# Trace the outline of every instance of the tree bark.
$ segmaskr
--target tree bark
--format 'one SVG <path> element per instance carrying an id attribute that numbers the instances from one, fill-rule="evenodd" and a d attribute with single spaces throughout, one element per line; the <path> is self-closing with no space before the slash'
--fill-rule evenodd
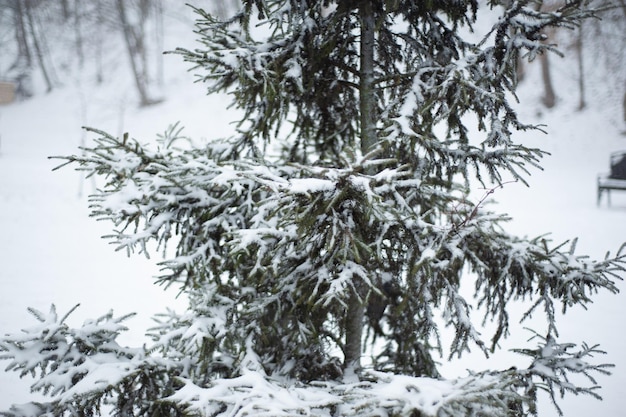
<path id="1" fill-rule="evenodd" d="M 135 26 L 136 30 L 132 31 L 135 35 L 135 42 L 137 53 L 140 59 L 141 64 L 140 67 L 142 78 L 147 81 L 149 77 L 148 68 L 147 51 L 145 41 L 146 38 L 145 29 L 147 19 L 150 12 L 151 4 L 151 0 L 139 0 L 139 22 Z"/>
<path id="2" fill-rule="evenodd" d="M 344 367 L 347 376 L 358 373 L 361 368 L 361 357 L 364 315 L 365 309 L 362 297 L 359 293 L 361 292 L 359 283 L 355 283 L 355 288 L 348 301 L 348 307 L 346 313 L 347 316 L 345 326 L 346 340 L 344 350 Z"/>
<path id="3" fill-rule="evenodd" d="M 163 54 L 161 53 L 164 49 L 164 30 L 163 11 L 163 7 L 162 0 L 157 0 L 154 2 L 155 12 L 155 43 L 157 48 L 156 61 L 156 79 L 159 86 L 164 86 L 164 71 Z"/>
<path id="4" fill-rule="evenodd" d="M 99 85 L 104 80 L 103 60 L 103 28 L 104 14 L 102 5 L 101 0 L 96 0 L 96 11 L 97 17 L 96 21 L 95 42 L 95 52 L 96 74 L 96 81 Z"/>
<path id="5" fill-rule="evenodd" d="M 69 20 L 70 16 L 70 11 L 69 7 L 68 0 L 61 0 L 61 4 L 62 14 L 64 21 L 65 21 Z"/>
<path id="6" fill-rule="evenodd" d="M 12 67 L 18 68 L 25 65 L 28 69 L 32 64 L 31 54 L 27 38 L 27 34 L 26 25 L 24 21 L 24 10 L 25 6 L 23 0 L 16 0 L 13 9 L 14 17 L 15 37 L 18 48 L 18 56 L 16 61 Z"/>
<path id="7" fill-rule="evenodd" d="M 53 88 L 53 85 L 49 73 L 48 69 L 46 66 L 43 53 L 43 50 L 36 31 L 35 26 L 30 0 L 26 0 L 25 7 L 25 14 L 27 19 L 34 48 L 35 48 L 36 57 L 46 85 L 46 92 L 50 92 Z"/>
<path id="8" fill-rule="evenodd" d="M 586 103 L 584 71 L 583 50 L 583 34 L 582 21 L 580 26 L 579 26 L 575 45 L 577 53 L 578 71 L 579 100 L 578 110 L 582 110 L 586 107 Z"/>
<path id="9" fill-rule="evenodd" d="M 79 7 L 80 3 L 80 0 L 75 0 L 74 5 L 74 20 L 75 40 L 76 50 L 78 58 L 79 64 L 79 68 L 82 68 L 84 64 L 83 41 L 81 29 L 81 15 Z"/>
<path id="10" fill-rule="evenodd" d="M 625 123 L 626 121 L 626 84 L 624 88 L 623 106 L 623 119 Z"/>
<path id="11" fill-rule="evenodd" d="M 626 121 L 626 84 L 624 88 L 623 105 L 623 119 L 625 123 Z M 626 18 L 626 1 L 624 0 L 620 0 L 620 4 L 625 20 Z"/>
<path id="12" fill-rule="evenodd" d="M 375 35 L 375 17 L 371 2 L 366 0 L 362 2 L 360 9 L 361 31 L 360 54 L 360 84 L 359 88 L 360 100 L 361 147 L 362 154 L 366 154 L 377 143 L 376 133 L 376 104 L 374 86 L 374 57 Z"/>
<path id="13" fill-rule="evenodd" d="M 157 103 L 150 98 L 147 89 L 147 83 L 145 75 L 145 70 L 142 70 L 141 66 L 142 58 L 141 56 L 143 41 L 139 39 L 136 33 L 130 25 L 128 21 L 124 0 L 117 0 L 117 7 L 122 26 L 124 38 L 135 83 L 140 99 L 140 105 L 145 106 Z"/>
<path id="14" fill-rule="evenodd" d="M 360 55 L 360 66 L 359 73 L 360 81 L 359 90 L 361 149 L 363 154 L 368 153 L 375 145 L 377 141 L 376 128 L 376 106 L 374 84 L 374 57 L 375 35 L 375 18 L 371 1 L 362 1 L 359 9 L 361 30 Z M 346 338 L 344 350 L 345 360 L 344 365 L 347 375 L 360 372 L 361 364 L 362 341 L 365 313 L 365 295 L 366 289 L 360 279 L 355 276 L 352 292 L 349 297 L 346 314 L 345 331 Z"/>
<path id="15" fill-rule="evenodd" d="M 544 86 L 544 96 L 542 100 L 544 105 L 548 108 L 554 107 L 556 103 L 556 95 L 553 88 L 551 77 L 549 57 L 547 52 L 545 52 L 540 55 L 541 70 L 542 74 L 542 78 Z"/>
<path id="16" fill-rule="evenodd" d="M 556 103 L 556 97 L 551 78 L 550 64 L 548 51 L 544 51 L 540 56 L 541 73 L 544 86 L 544 95 L 542 99 L 543 104 L 548 108 L 554 107 Z M 550 11 L 557 4 L 545 4 L 542 2 L 536 3 L 537 10 Z M 546 37 L 546 42 L 548 42 L 552 36 L 552 32 L 549 30 L 545 30 L 544 34 Z"/>

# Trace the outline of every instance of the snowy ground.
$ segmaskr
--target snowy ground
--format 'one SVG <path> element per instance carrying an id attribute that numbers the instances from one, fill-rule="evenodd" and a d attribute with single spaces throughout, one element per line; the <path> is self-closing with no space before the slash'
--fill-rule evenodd
<path id="1" fill-rule="evenodd" d="M 124 79 L 98 87 L 84 81 L 27 101 L 0 108 L 0 333 L 15 332 L 33 322 L 25 307 L 47 310 L 52 302 L 63 313 L 79 302 L 81 306 L 69 323 L 81 323 L 85 318 L 98 316 L 113 308 L 118 314 L 135 311 L 140 314 L 129 323 L 133 330 L 124 341 L 130 344 L 141 344 L 143 330 L 150 326 L 150 316 L 169 307 L 180 308 L 184 303 L 153 285 L 150 277 L 158 272 L 154 261 L 115 252 L 100 236 L 109 233 L 109 226 L 88 218 L 86 197 L 95 185 L 69 169 L 51 172 L 56 163 L 47 156 L 74 154 L 84 139 L 79 126 L 90 125 L 116 134 L 127 131 L 134 137 L 150 140 L 172 123 L 180 120 L 188 135 L 196 138 L 221 136 L 228 127 L 225 122 L 233 118 L 221 98 L 207 98 L 201 86 L 195 85 L 178 56 L 167 56 L 166 61 L 166 101 L 159 105 L 144 109 L 136 109 L 131 81 Z M 550 232 L 557 242 L 579 236 L 578 251 L 600 259 L 607 250 L 616 251 L 626 239 L 626 193 L 613 193 L 613 205 L 596 207 L 596 174 L 607 171 L 609 152 L 626 148 L 623 122 L 617 122 L 619 111 L 596 98 L 593 110 L 574 112 L 575 94 L 564 94 L 573 83 L 571 74 L 564 71 L 556 81 L 562 100 L 556 110 L 537 114 L 538 94 L 529 89 L 522 95 L 527 104 L 521 111 L 531 121 L 546 124 L 549 135 L 531 133 L 524 140 L 553 154 L 544 161 L 544 172 L 535 171 L 530 179 L 530 189 L 519 183 L 507 185 L 492 196 L 501 204 L 493 208 L 513 215 L 510 231 L 522 235 L 534 236 Z M 614 416 L 623 415 L 623 396 L 626 383 L 626 340 L 625 331 L 626 303 L 623 295 L 598 294 L 597 301 L 588 311 L 574 310 L 561 320 L 562 340 L 598 342 L 609 354 L 597 360 L 617 364 L 613 376 L 599 378 L 605 400 L 601 403 L 589 398 L 567 397 L 562 403 L 566 416 L 573 417 L 595 415 Z M 19 380 L 16 375 L 0 373 L 0 411 L 12 404 L 29 401 L 28 380 Z M 509 354 L 486 360 L 476 357 L 445 366 L 446 376 L 463 375 L 465 368 L 508 367 L 514 364 Z M 557 414 L 547 401 L 542 402 L 541 415 L 549 417 Z M 514 331 L 513 339 L 526 340 L 526 334 L 521 326 Z M 127 65 L 120 54 L 118 65 Z M 626 290 L 625 282 L 618 286 Z"/>

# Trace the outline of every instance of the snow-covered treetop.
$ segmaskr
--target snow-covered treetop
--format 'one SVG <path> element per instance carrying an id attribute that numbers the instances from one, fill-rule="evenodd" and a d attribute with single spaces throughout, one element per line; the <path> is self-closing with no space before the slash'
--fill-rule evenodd
<path id="1" fill-rule="evenodd" d="M 581 8 L 581 1 L 567 2 L 555 12 L 538 12 L 534 1 L 490 2 L 482 9 L 504 6 L 501 16 L 492 26 L 481 25 L 482 32 L 467 36 L 478 19 L 478 1 L 427 2 L 401 1 L 370 1 L 377 40 L 372 46 L 374 59 L 369 81 L 372 87 L 373 104 L 370 117 L 375 122 L 379 144 L 386 152 L 428 174 L 451 176 L 456 173 L 467 175 L 467 169 L 486 170 L 490 179 L 499 181 L 504 170 L 521 179 L 524 164 L 536 165 L 542 151 L 524 148 L 511 139 L 512 130 L 532 128 L 519 121 L 508 101 L 517 84 L 515 67 L 519 56 L 532 58 L 554 47 L 542 42 L 541 30 L 550 26 L 570 26 L 592 13 Z M 201 72 L 199 78 L 211 92 L 230 91 L 233 106 L 244 110 L 235 152 L 256 152 L 264 145 L 256 140 L 284 143 L 283 157 L 288 161 L 307 162 L 326 161 L 341 165 L 347 151 L 361 149 L 362 99 L 361 1 L 340 1 L 271 0 L 267 1 L 244 1 L 244 9 L 223 23 L 199 8 L 197 30 L 202 47 L 196 50 L 176 49 Z M 470 144 L 466 114 L 478 119 L 478 129 L 485 132 L 481 140 Z M 443 141 L 438 132 L 446 131 Z"/>

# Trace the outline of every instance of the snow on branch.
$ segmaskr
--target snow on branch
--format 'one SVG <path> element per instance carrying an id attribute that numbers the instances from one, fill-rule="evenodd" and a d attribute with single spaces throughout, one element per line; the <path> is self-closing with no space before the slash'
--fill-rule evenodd
<path id="1" fill-rule="evenodd" d="M 607 369 L 615 366 L 611 364 L 594 364 L 587 361 L 598 354 L 605 354 L 597 345 L 589 346 L 584 342 L 577 351 L 575 343 L 558 343 L 554 337 L 549 334 L 545 337 L 534 332 L 532 339 L 539 339 L 539 345 L 537 349 L 515 349 L 514 352 L 530 357 L 534 360 L 529 368 L 518 373 L 526 380 L 528 394 L 535 395 L 536 390 L 540 389 L 548 392 L 555 407 L 561 416 L 563 414 L 557 402 L 557 394 L 562 398 L 567 391 L 576 395 L 582 394 L 601 399 L 601 396 L 596 392 L 599 388 L 593 374 L 611 375 Z M 582 386 L 572 381 L 571 376 L 577 374 L 583 375 L 592 386 Z M 534 382 L 533 378 L 539 378 L 538 382 Z"/>
<path id="2" fill-rule="evenodd" d="M 241 417 L 249 415 L 273 417 L 302 415 L 307 416 L 409 416 L 414 415 L 446 417 L 465 415 L 500 416 L 506 413 L 512 403 L 518 402 L 523 398 L 511 389 L 516 377 L 510 373 L 504 378 L 497 374 L 474 375 L 456 380 L 439 380 L 371 371 L 364 375 L 364 381 L 354 383 L 332 382 L 314 382 L 305 384 L 289 380 L 276 380 L 254 372 L 247 372 L 237 378 L 214 380 L 210 387 L 202 388 L 187 380 L 183 381 L 186 385 L 168 399 L 188 406 L 188 410 L 204 416 L 221 417 Z"/>
<path id="3" fill-rule="evenodd" d="M 0 338 L 0 359 L 9 360 L 8 370 L 19 372 L 22 377 L 30 375 L 39 379 L 30 386 L 32 390 L 53 397 L 53 401 L 47 404 L 33 404 L 15 408 L 4 415 L 29 415 L 26 411 L 37 410 L 37 416 L 44 411 L 58 416 L 71 413 L 74 406 L 80 404 L 97 411 L 114 389 L 128 380 L 132 380 L 140 373 L 145 360 L 145 355 L 143 349 L 126 348 L 119 345 L 116 340 L 117 336 L 127 328 L 121 323 L 132 315 L 113 317 L 112 311 L 95 320 L 88 320 L 79 328 L 69 328 L 64 321 L 73 310 L 60 319 L 53 304 L 49 313 L 45 314 L 33 309 L 28 310 L 36 317 L 39 324 L 18 334 L 9 334 Z"/>
<path id="4" fill-rule="evenodd" d="M 223 160 L 213 148 L 184 150 L 167 147 L 154 151 L 135 142 L 101 133 L 96 148 L 85 150 L 85 156 L 68 158 L 85 169 L 111 178 L 102 192 L 91 197 L 93 214 L 124 226 L 115 237 L 120 247 L 143 249 L 150 239 L 162 245 L 177 235 L 177 255 L 160 263 L 172 272 L 160 278 L 169 283 L 178 281 L 188 289 L 202 282 L 232 285 L 231 295 L 220 295 L 247 306 L 243 311 L 254 315 L 275 305 L 276 311 L 298 309 L 298 303 L 312 303 L 322 317 L 341 317 L 348 297 L 356 286 L 363 286 L 362 302 L 379 293 L 381 283 L 397 287 L 399 294 L 412 291 L 446 307 L 445 322 L 456 330 L 450 353 L 458 356 L 469 349 L 469 341 L 485 351 L 489 348 L 469 315 L 474 302 L 459 295 L 460 280 L 467 265 L 476 273 L 475 296 L 486 317 L 497 319 L 497 327 L 490 344 L 493 350 L 501 338 L 508 335 L 509 317 L 506 311 L 508 300 L 537 297 L 527 316 L 543 305 L 552 332 L 557 332 L 554 317 L 555 301 L 567 306 L 588 303 L 590 293 L 603 289 L 616 293 L 615 279 L 619 279 L 625 264 L 624 253 L 595 263 L 574 254 L 575 244 L 567 252 L 547 246 L 547 239 L 521 240 L 498 230 L 499 224 L 509 219 L 483 210 L 481 204 L 469 206 L 462 196 L 441 193 L 448 185 L 413 172 L 410 165 L 393 158 L 376 159 L 376 151 L 345 167 L 314 167 L 295 164 L 281 165 L 251 159 Z M 437 328 L 429 301 L 416 305 L 414 313 L 425 328 Z M 315 325 L 302 316 L 296 324 L 312 331 Z M 329 336 L 336 346 L 339 335 Z M 234 296 L 234 288 L 243 293 Z"/>
<path id="5" fill-rule="evenodd" d="M 212 376 L 186 372 L 189 356 L 177 354 L 166 341 L 172 339 L 167 334 L 158 344 L 166 348 L 161 357 L 150 357 L 147 353 L 155 349 L 122 348 L 114 340 L 124 328 L 120 323 L 127 317 L 113 318 L 111 312 L 74 330 L 63 323 L 66 316 L 60 320 L 53 305 L 48 315 L 32 310 L 39 324 L 18 334 L 0 337 L 1 359 L 10 359 L 9 369 L 26 373 L 39 371 L 43 376 L 32 388 L 51 397 L 51 402 L 16 405 L 1 415 L 15 417 L 70 416 L 76 407 L 97 413 L 111 400 L 137 415 L 165 411 L 215 417 L 256 415 L 272 417 L 301 415 L 332 416 L 410 416 L 414 415 L 456 417 L 460 415 L 502 416 L 513 410 L 535 412 L 533 403 L 537 388 L 548 391 L 552 398 L 567 391 L 576 394 L 587 394 L 598 397 L 593 373 L 608 374 L 608 364 L 592 365 L 586 359 L 602 352 L 595 346 L 582 345 L 582 349 L 573 351 L 575 344 L 558 342 L 552 337 L 533 336 L 541 340 L 538 349 L 519 349 L 515 351 L 533 359 L 529 368 L 518 370 L 513 368 L 499 372 L 491 371 L 451 380 L 411 376 L 370 370 L 362 372 L 361 381 L 351 382 L 336 380 L 305 382 L 285 377 L 267 375 L 259 366 L 254 344 L 249 339 L 240 371 L 231 377 Z M 569 374 L 583 374 L 594 385 L 586 387 L 569 382 Z M 195 330 L 190 328 L 178 334 L 184 339 L 196 337 L 201 323 L 193 320 Z M 207 329 L 219 328 L 210 323 Z M 177 326 L 185 321 L 176 319 Z M 186 354 L 196 357 L 191 351 Z"/>

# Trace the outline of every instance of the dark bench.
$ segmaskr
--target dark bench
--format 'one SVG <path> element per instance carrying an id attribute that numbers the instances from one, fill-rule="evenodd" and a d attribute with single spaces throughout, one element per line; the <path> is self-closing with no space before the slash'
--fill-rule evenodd
<path id="1" fill-rule="evenodd" d="M 626 151 L 621 151 L 619 152 L 615 152 L 610 155 L 610 166 L 611 170 L 609 176 L 599 176 L 597 181 L 598 185 L 597 198 L 597 204 L 599 205 L 604 191 L 607 191 L 607 199 L 609 206 L 611 202 L 610 197 L 610 190 L 621 190 L 626 191 Z"/>

